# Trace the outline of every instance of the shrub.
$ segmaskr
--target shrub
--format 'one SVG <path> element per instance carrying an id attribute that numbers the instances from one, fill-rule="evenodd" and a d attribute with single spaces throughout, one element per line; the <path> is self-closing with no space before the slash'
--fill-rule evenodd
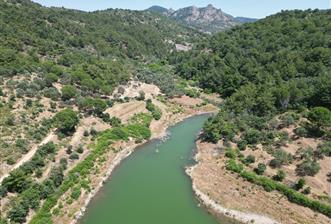
<path id="1" fill-rule="evenodd" d="M 47 87 L 51 87 L 54 82 L 58 82 L 57 81 L 59 77 L 55 74 L 53 73 L 49 73 L 45 75 L 44 80 L 46 84 Z"/>
<path id="2" fill-rule="evenodd" d="M 315 124 L 319 127 L 330 127 L 331 125 L 331 114 L 330 110 L 324 107 L 315 107 L 309 112 L 308 116 L 309 120 Z"/>
<path id="3" fill-rule="evenodd" d="M 78 160 L 79 159 L 79 155 L 76 153 L 72 153 L 69 157 L 69 159 L 74 160 Z"/>
<path id="4" fill-rule="evenodd" d="M 294 188 L 297 190 L 299 190 L 303 188 L 305 184 L 305 180 L 302 178 L 301 177 L 295 185 Z"/>
<path id="5" fill-rule="evenodd" d="M 277 181 L 281 181 L 280 182 L 284 180 L 286 176 L 286 173 L 282 170 L 278 170 L 276 175 L 273 176 L 273 179 Z"/>
<path id="6" fill-rule="evenodd" d="M 259 175 L 263 175 L 263 173 L 264 173 L 266 169 L 266 165 L 262 163 L 259 163 L 257 168 L 254 169 L 255 172 Z"/>
<path id="7" fill-rule="evenodd" d="M 250 129 L 244 133 L 244 140 L 249 144 L 254 145 L 260 142 L 260 141 L 262 137 L 262 136 L 261 132 L 255 129 Z"/>
<path id="8" fill-rule="evenodd" d="M 299 127 L 295 129 L 294 132 L 297 136 L 302 137 L 307 137 L 309 135 L 309 131 L 307 129 L 303 127 Z"/>
<path id="9" fill-rule="evenodd" d="M 75 112 L 71 109 L 64 109 L 56 114 L 54 117 L 54 123 L 55 127 L 59 130 L 64 133 L 67 133 L 73 130 L 78 123 L 79 121 L 79 119 L 76 112 Z"/>
<path id="10" fill-rule="evenodd" d="M 237 157 L 237 153 L 231 148 L 227 148 L 225 154 L 225 156 L 231 159 L 235 159 Z"/>
<path id="11" fill-rule="evenodd" d="M 112 117 L 110 120 L 110 125 L 113 127 L 120 127 L 122 122 L 120 121 L 122 120 L 116 117 Z"/>
<path id="12" fill-rule="evenodd" d="M 286 151 L 281 150 L 277 150 L 274 154 L 274 156 L 275 158 L 271 160 L 269 165 L 273 168 L 279 168 L 283 165 L 287 165 L 291 163 L 293 160 L 293 156 L 291 154 L 284 152 Z"/>
<path id="13" fill-rule="evenodd" d="M 306 160 L 302 162 L 302 163 L 297 166 L 296 171 L 299 176 L 314 176 L 319 172 L 320 168 L 320 167 L 319 163 L 310 159 L 306 159 Z"/>
<path id="14" fill-rule="evenodd" d="M 255 163 L 255 156 L 253 155 L 249 155 L 245 158 L 244 163 L 246 164 L 250 164 Z"/>
<path id="15" fill-rule="evenodd" d="M 79 145 L 77 149 L 76 150 L 77 153 L 82 154 L 84 151 L 84 149 L 82 145 Z"/>
<path id="16" fill-rule="evenodd" d="M 76 87 L 75 87 L 71 85 L 65 85 L 67 86 L 63 86 L 63 88 L 61 90 L 62 95 L 61 97 L 63 101 L 65 101 L 69 100 L 73 98 L 77 95 L 77 91 Z"/>
<path id="17" fill-rule="evenodd" d="M 242 140 L 238 142 L 238 148 L 240 151 L 244 151 L 245 150 L 247 145 L 247 141 L 246 140 Z"/>
<path id="18" fill-rule="evenodd" d="M 307 195 L 311 193 L 311 188 L 310 187 L 306 187 L 302 192 L 302 193 Z"/>
<path id="19" fill-rule="evenodd" d="M 326 141 L 328 142 L 324 142 L 318 145 L 317 149 L 314 151 L 314 155 L 316 158 L 323 159 L 324 156 L 331 157 L 331 141 Z"/>
<path id="20" fill-rule="evenodd" d="M 139 96 L 137 98 L 138 101 L 144 101 L 145 99 L 145 92 L 143 91 L 139 91 Z"/>
<path id="21" fill-rule="evenodd" d="M 73 200 L 77 200 L 81 194 L 81 188 L 79 186 L 75 186 L 77 187 L 74 187 L 71 193 L 71 197 Z"/>
<path id="22" fill-rule="evenodd" d="M 146 109 L 149 110 L 152 114 L 152 115 L 155 120 L 160 120 L 162 116 L 162 112 L 158 107 L 154 105 L 150 99 L 148 99 L 146 103 Z"/>
<path id="23" fill-rule="evenodd" d="M 236 163 L 237 162 L 233 159 L 231 159 L 227 161 L 226 168 L 231 171 L 235 172 L 240 173 L 244 168 L 242 164 Z"/>

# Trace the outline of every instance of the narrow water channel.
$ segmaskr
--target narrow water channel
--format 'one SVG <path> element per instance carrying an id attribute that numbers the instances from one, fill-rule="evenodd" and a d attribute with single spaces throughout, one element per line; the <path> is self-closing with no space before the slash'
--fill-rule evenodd
<path id="1" fill-rule="evenodd" d="M 186 120 L 169 129 L 170 135 L 166 142 L 154 141 L 143 146 L 122 163 L 114 172 L 111 179 L 105 184 L 101 190 L 91 202 L 84 216 L 80 222 L 82 224 L 216 224 L 220 222 L 203 208 L 198 206 L 198 202 L 195 198 L 192 189 L 190 180 L 184 171 L 184 167 L 192 163 L 192 156 L 195 145 L 195 138 L 208 117 L 206 116 L 197 116 Z"/>

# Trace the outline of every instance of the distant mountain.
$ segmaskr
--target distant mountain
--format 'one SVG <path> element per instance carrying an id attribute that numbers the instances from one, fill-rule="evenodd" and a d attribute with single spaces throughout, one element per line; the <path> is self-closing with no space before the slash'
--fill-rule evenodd
<path id="1" fill-rule="evenodd" d="M 147 9 L 147 11 L 149 11 L 162 14 L 166 14 L 170 11 L 168 9 L 160 6 L 153 6 Z"/>
<path id="2" fill-rule="evenodd" d="M 240 17 L 235 17 L 235 20 L 241 23 L 250 23 L 255 22 L 259 19 L 254 18 Z"/>
<path id="3" fill-rule="evenodd" d="M 236 18 L 231 15 L 224 12 L 220 9 L 215 8 L 213 5 L 210 4 L 206 7 L 199 8 L 195 6 L 186 7 L 178 10 L 167 9 L 163 7 L 159 6 L 153 6 L 146 10 L 155 13 L 159 13 L 172 18 L 181 23 L 185 25 L 200 30 L 198 31 L 213 33 L 225 30 L 237 25 L 244 23 L 257 21 L 255 19 L 240 17 L 236 17 Z"/>

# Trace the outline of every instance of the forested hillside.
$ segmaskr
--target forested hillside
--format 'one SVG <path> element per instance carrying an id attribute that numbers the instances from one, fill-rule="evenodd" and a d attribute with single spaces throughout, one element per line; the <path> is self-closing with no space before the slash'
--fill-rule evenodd
<path id="1" fill-rule="evenodd" d="M 27 0 L 9 0 L 0 2 L 1 13 L 0 18 L 1 35 L 0 39 L 1 45 L 0 76 L 10 76 L 25 72 L 54 73 L 58 76 L 67 68 L 71 69 L 70 73 L 79 73 L 80 79 L 91 79 L 95 82 L 102 82 L 101 86 L 108 88 L 121 81 L 127 80 L 129 69 L 123 72 L 123 64 L 129 64 L 122 61 L 128 59 L 164 58 L 170 50 L 174 48 L 174 42 L 186 40 L 194 36 L 191 30 L 185 28 L 168 19 L 146 12 L 122 10 L 108 10 L 89 13 L 85 12 L 58 8 L 46 8 Z M 92 70 L 98 71 L 100 77 L 91 77 Z"/>
<path id="2" fill-rule="evenodd" d="M 226 99 L 219 114 L 209 120 L 205 125 L 202 138 L 206 141 L 217 143 L 221 140 L 228 159 L 227 169 L 236 172 L 243 178 L 253 183 L 263 186 L 266 191 L 277 190 L 286 196 L 291 201 L 319 212 L 331 218 L 330 196 L 329 185 L 331 173 L 329 168 L 331 152 L 331 47 L 331 10 L 309 10 L 305 11 L 285 11 L 252 24 L 246 24 L 223 33 L 218 34 L 203 42 L 196 48 L 190 52 L 174 54 L 171 59 L 176 65 L 177 72 L 184 78 L 195 81 L 208 92 L 215 92 L 220 94 Z M 279 170 L 272 180 L 257 175 L 265 175 L 270 177 Z M 301 192 L 306 180 L 308 184 L 306 189 Z M 311 198 L 318 199 L 324 202 L 311 201 Z M 287 185 L 279 184 L 283 179 Z M 296 193 L 293 189 L 302 193 Z"/>
<path id="3" fill-rule="evenodd" d="M 63 205 L 79 210 L 83 205 L 73 205 L 81 199 L 86 198 L 92 188 L 103 181 L 90 182 L 91 178 L 104 177 L 106 169 L 100 170 L 100 166 L 107 165 L 116 153 L 126 148 L 128 144 L 138 144 L 149 139 L 152 135 L 150 124 L 164 118 L 162 114 L 168 117 L 182 112 L 182 107 L 174 103 L 164 104 L 156 99 L 160 92 L 159 88 L 153 84 L 160 86 L 165 95 L 174 95 L 178 93 L 175 81 L 173 68 L 167 64 L 166 59 L 170 52 L 175 50 L 175 44 L 190 42 L 202 35 L 167 18 L 147 12 L 111 9 L 102 11 L 86 12 L 61 8 L 47 8 L 27 0 L 1 0 L 0 5 L 0 186 L 0 223 L 28 223 L 36 212 L 36 217 L 31 223 L 70 223 L 74 217 L 71 209 L 63 208 Z M 73 191 L 70 201 L 63 203 L 60 197 L 66 193 Z M 116 142 L 120 144 L 117 149 L 109 150 L 110 145 Z M 56 204 L 58 199 L 60 204 L 55 213 L 51 210 Z M 163 107 L 175 107 L 161 111 L 155 102 Z M 121 109 L 110 110 L 114 105 Z M 151 86 L 139 81 L 149 82 Z"/>

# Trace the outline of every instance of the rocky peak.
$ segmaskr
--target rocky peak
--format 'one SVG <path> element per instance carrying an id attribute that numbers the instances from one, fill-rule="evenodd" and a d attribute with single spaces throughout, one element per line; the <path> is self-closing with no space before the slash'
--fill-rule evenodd
<path id="1" fill-rule="evenodd" d="M 172 18 L 191 27 L 199 30 L 205 32 L 217 32 L 228 29 L 236 25 L 250 21 L 246 18 L 238 19 L 238 20 L 232 16 L 224 12 L 220 9 L 218 9 L 211 4 L 209 4 L 205 7 L 200 8 L 196 6 L 191 6 L 179 9 L 175 11 L 171 9 L 166 9 L 162 7 L 158 6 L 154 6 L 147 10 L 157 12 Z"/>

